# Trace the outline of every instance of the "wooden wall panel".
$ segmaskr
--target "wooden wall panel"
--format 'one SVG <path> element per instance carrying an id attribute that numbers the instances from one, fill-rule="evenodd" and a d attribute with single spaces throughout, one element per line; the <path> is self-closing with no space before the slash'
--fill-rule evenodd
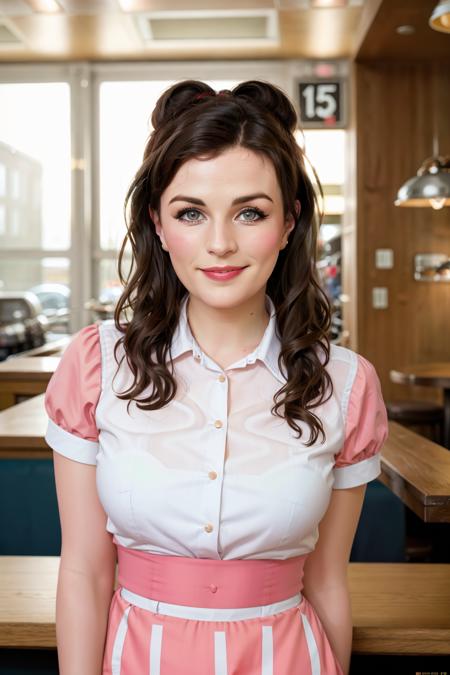
<path id="1" fill-rule="evenodd" d="M 363 62 L 354 64 L 354 124 L 356 131 L 356 146 L 353 161 L 357 167 L 356 205 L 350 205 L 349 221 L 356 220 L 356 260 L 346 260 L 354 268 L 357 279 L 358 297 L 350 293 L 352 302 L 356 303 L 358 351 L 374 363 L 380 376 L 385 398 L 419 398 L 440 401 L 440 391 L 424 387 L 409 387 L 392 384 L 389 379 L 389 370 L 404 364 L 432 360 L 450 360 L 450 283 L 431 283 L 415 281 L 413 277 L 413 260 L 416 253 L 443 253 L 450 256 L 450 209 L 434 210 L 395 207 L 393 203 L 397 190 L 404 181 L 414 175 L 424 159 L 432 155 L 433 111 L 436 106 L 439 134 L 440 154 L 450 154 L 450 72 L 444 63 Z M 376 248 L 391 248 L 394 252 L 394 268 L 390 270 L 375 269 L 375 252 Z M 373 286 L 387 286 L 389 295 L 389 308 L 375 310 L 372 305 L 372 290 Z"/>

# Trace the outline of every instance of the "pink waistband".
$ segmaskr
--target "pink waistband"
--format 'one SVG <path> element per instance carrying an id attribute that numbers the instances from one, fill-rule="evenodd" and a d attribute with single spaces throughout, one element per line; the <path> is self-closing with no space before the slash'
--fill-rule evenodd
<path id="1" fill-rule="evenodd" d="M 303 567 L 307 554 L 282 560 L 260 559 L 229 560 L 198 558 L 155 554 L 128 548 L 116 543 L 118 554 L 118 585 L 142 596 L 163 602 L 197 607 L 226 608 L 251 607 L 275 603 L 299 593 L 302 587 Z"/>

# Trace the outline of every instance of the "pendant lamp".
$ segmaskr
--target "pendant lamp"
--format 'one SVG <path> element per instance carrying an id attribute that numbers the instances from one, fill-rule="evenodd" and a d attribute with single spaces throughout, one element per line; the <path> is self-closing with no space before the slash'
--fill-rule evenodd
<path id="1" fill-rule="evenodd" d="M 436 154 L 424 161 L 418 171 L 416 176 L 408 180 L 398 191 L 397 198 L 394 202 L 396 206 L 413 207 L 431 207 L 435 209 L 440 209 L 446 206 L 450 206 L 450 157 L 441 157 Z"/>
<path id="2" fill-rule="evenodd" d="M 450 205 L 450 156 L 439 156 L 437 129 L 437 105 L 434 106 L 433 156 L 425 159 L 414 177 L 406 181 L 399 189 L 394 205 L 404 207 L 430 207 L 437 210 Z M 437 83 L 437 70 L 434 74 L 434 82 Z"/>
<path id="3" fill-rule="evenodd" d="M 434 9 L 431 15 L 429 20 L 429 24 L 431 28 L 437 31 L 450 33 L 450 0 L 441 0 Z"/>

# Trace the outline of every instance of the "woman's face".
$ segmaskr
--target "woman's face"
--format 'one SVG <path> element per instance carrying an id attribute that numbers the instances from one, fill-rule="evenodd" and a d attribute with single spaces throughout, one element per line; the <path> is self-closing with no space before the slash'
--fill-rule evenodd
<path id="1" fill-rule="evenodd" d="M 213 159 L 190 159 L 183 164 L 161 196 L 159 215 L 150 208 L 150 214 L 164 249 L 168 251 L 174 269 L 181 282 L 192 295 L 209 306 L 228 308 L 234 307 L 265 291 L 267 282 L 276 263 L 280 251 L 287 244 L 287 237 L 296 223 L 292 214 L 285 220 L 281 191 L 273 165 L 269 158 L 239 146 L 225 151 Z M 226 281 L 210 279 L 201 269 L 226 265 L 246 267 L 240 274 Z M 297 216 L 300 211 L 300 203 L 296 200 Z"/>

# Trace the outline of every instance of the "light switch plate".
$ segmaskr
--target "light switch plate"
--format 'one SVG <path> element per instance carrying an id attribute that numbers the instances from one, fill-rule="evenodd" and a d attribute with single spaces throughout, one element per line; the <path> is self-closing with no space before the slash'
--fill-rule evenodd
<path id="1" fill-rule="evenodd" d="M 375 254 L 375 264 L 376 268 L 381 269 L 392 269 L 394 262 L 394 253 L 392 249 L 376 249 Z"/>
<path id="2" fill-rule="evenodd" d="M 383 309 L 388 307 L 388 289 L 385 287 L 374 287 L 372 290 L 372 304 L 373 308 L 379 309 Z"/>

